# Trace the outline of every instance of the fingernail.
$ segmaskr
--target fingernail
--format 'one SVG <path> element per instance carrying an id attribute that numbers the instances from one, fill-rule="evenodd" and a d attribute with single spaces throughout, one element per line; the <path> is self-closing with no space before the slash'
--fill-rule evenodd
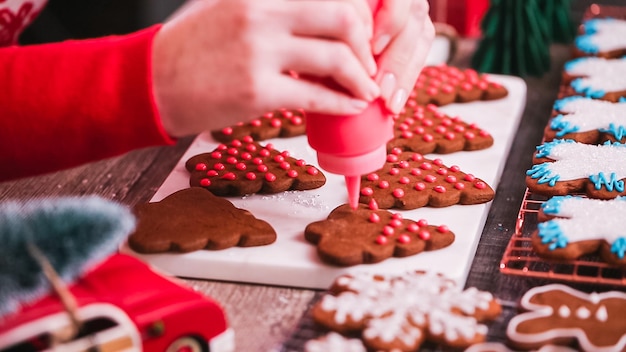
<path id="1" fill-rule="evenodd" d="M 378 68 L 375 60 L 373 56 L 369 56 L 367 66 L 368 74 L 373 77 L 376 73 Z"/>
<path id="2" fill-rule="evenodd" d="M 403 89 L 398 89 L 394 94 L 392 100 L 391 99 L 390 110 L 394 113 L 399 113 L 404 105 L 406 104 L 407 96 L 407 92 Z"/>
<path id="3" fill-rule="evenodd" d="M 384 100 L 389 100 L 391 97 L 391 95 L 396 86 L 396 79 L 394 74 L 392 73 L 385 73 L 382 78 L 381 80 L 380 89 L 380 94 Z"/>
<path id="4" fill-rule="evenodd" d="M 391 39 L 390 35 L 384 34 L 378 37 L 375 41 L 373 47 L 373 53 L 376 55 L 380 54 L 389 43 Z"/>
<path id="5" fill-rule="evenodd" d="M 365 97 L 367 101 L 372 101 L 380 96 L 380 88 L 376 82 L 372 80 L 368 87 L 367 92 Z"/>
<path id="6" fill-rule="evenodd" d="M 351 104 L 354 108 L 360 112 L 361 111 L 365 109 L 369 104 L 368 102 L 363 100 L 357 99 L 351 99 Z"/>

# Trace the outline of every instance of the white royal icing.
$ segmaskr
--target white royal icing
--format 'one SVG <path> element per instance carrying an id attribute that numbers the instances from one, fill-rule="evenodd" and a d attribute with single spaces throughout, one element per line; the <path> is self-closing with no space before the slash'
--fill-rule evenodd
<path id="1" fill-rule="evenodd" d="M 621 179 L 626 178 L 626 147 L 622 147 L 610 145 L 592 145 L 575 142 L 573 143 L 561 143 L 552 147 L 551 151 L 547 157 L 556 161 L 545 164 L 552 174 L 559 175 L 559 181 L 574 180 L 583 178 L 587 178 L 592 175 L 596 175 L 600 172 L 609 175 L 614 172 L 617 179 Z"/>
<path id="2" fill-rule="evenodd" d="M 626 21 L 615 19 L 608 20 L 593 20 L 594 33 L 586 35 L 586 39 L 597 48 L 599 52 L 604 52 L 622 49 L 626 48 Z"/>
<path id="3" fill-rule="evenodd" d="M 611 200 L 604 200 L 579 197 L 564 197 L 560 203 L 558 212 L 549 214 L 557 217 L 550 220 L 551 222 L 556 223 L 568 239 L 570 243 L 588 240 L 604 240 L 610 243 L 615 242 L 618 238 L 626 236 L 626 200 L 619 198 Z M 597 294 L 589 298 L 592 302 L 597 303 Z"/>
<path id="4" fill-rule="evenodd" d="M 305 352 L 327 352 L 331 351 L 354 352 L 366 352 L 366 349 L 361 341 L 361 340 L 353 338 L 347 338 L 335 332 L 331 332 L 322 338 L 315 340 L 311 340 L 306 343 L 304 347 Z"/>
<path id="5" fill-rule="evenodd" d="M 588 57 L 583 60 L 579 59 L 571 66 L 566 65 L 566 72 L 571 75 L 576 76 L 585 76 L 580 79 L 580 86 L 588 87 L 596 91 L 613 92 L 622 91 L 626 90 L 626 64 L 626 59 L 607 59 L 596 57 Z"/>
<path id="6" fill-rule="evenodd" d="M 514 316 L 510 321 L 507 327 L 507 337 L 514 342 L 530 345 L 535 344 L 543 344 L 560 339 L 567 338 L 576 338 L 582 350 L 586 351 L 605 352 L 622 351 L 626 346 L 626 331 L 622 331 L 615 344 L 608 346 L 597 346 L 592 343 L 587 335 L 586 331 L 581 328 L 573 327 L 569 323 L 564 326 L 554 325 L 549 327 L 547 331 L 532 333 L 523 333 L 518 331 L 518 326 L 525 322 L 552 316 L 555 312 L 552 306 L 540 303 L 533 303 L 532 301 L 535 296 L 554 291 L 560 291 L 581 300 L 589 302 L 593 309 L 597 307 L 595 315 L 601 317 L 596 324 L 606 323 L 608 320 L 608 313 L 605 319 L 606 307 L 593 302 L 599 298 L 599 302 L 605 299 L 621 299 L 626 303 L 626 293 L 618 291 L 610 291 L 596 294 L 596 297 L 592 300 L 591 295 L 574 289 L 568 286 L 559 284 L 550 284 L 532 288 L 523 295 L 520 304 L 527 312 Z M 581 312 L 581 316 L 585 317 L 585 313 L 577 307 L 569 307 L 576 309 Z M 620 333 L 613 328 L 605 330 Z"/>
<path id="7" fill-rule="evenodd" d="M 473 314 L 478 309 L 488 309 L 494 298 L 490 293 L 475 289 L 461 290 L 450 280 L 440 275 L 420 272 L 414 272 L 392 278 L 387 278 L 388 282 L 384 285 L 371 274 L 360 273 L 340 278 L 338 282 L 349 290 L 354 290 L 360 292 L 345 291 L 336 296 L 328 295 L 322 298 L 321 308 L 335 313 L 335 321 L 340 324 L 346 321 L 348 316 L 356 321 L 365 316 L 369 317 L 363 336 L 369 339 L 378 338 L 386 342 L 396 338 L 409 345 L 421 336 L 422 332 L 417 328 L 411 328 L 409 321 L 420 327 L 428 326 L 431 334 L 444 336 L 447 340 L 455 340 L 459 338 L 472 339 L 477 335 L 485 335 L 488 327 L 477 322 L 475 318 L 454 313 L 453 310 L 459 310 L 466 314 Z"/>
<path id="8" fill-rule="evenodd" d="M 571 98 L 564 100 L 558 111 L 564 114 L 559 119 L 564 123 L 575 126 L 579 129 L 575 132 L 584 132 L 609 128 L 611 124 L 619 126 L 626 126 L 626 103 L 614 103 L 608 101 L 584 98 L 574 99 Z"/>

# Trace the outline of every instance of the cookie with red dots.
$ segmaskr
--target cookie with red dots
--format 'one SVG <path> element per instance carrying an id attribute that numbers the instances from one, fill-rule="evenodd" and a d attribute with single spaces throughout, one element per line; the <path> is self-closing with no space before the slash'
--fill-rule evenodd
<path id="1" fill-rule="evenodd" d="M 401 214 L 395 214 L 385 210 L 380 210 L 374 201 L 368 205 L 360 204 L 356 210 L 345 204 L 334 209 L 326 220 L 310 223 L 305 229 L 305 239 L 311 243 L 317 245 L 317 252 L 321 260 L 327 263 L 339 266 L 350 266 L 354 265 L 376 263 L 392 257 L 406 257 L 425 251 L 437 250 L 448 246 L 453 243 L 455 236 L 445 225 L 436 226 L 428 224 L 426 220 L 415 221 L 402 218 Z"/>
<path id="2" fill-rule="evenodd" d="M 234 140 L 226 144 L 220 144 L 213 152 L 196 155 L 187 160 L 185 167 L 190 173 L 190 185 L 206 188 L 217 196 L 240 196 L 257 193 L 271 194 L 291 190 L 308 190 L 318 188 L 324 185 L 326 181 L 324 174 L 317 167 L 307 164 L 304 160 L 291 157 L 287 151 L 277 151 L 271 144 L 263 145 L 253 141 L 249 136 L 239 140 Z"/>
<path id="3" fill-rule="evenodd" d="M 491 81 L 487 75 L 478 73 L 472 69 L 461 69 L 443 64 L 438 66 L 428 66 L 423 69 L 409 97 L 409 101 L 413 100 L 419 105 L 434 104 L 440 106 L 456 102 L 468 102 L 482 100 L 493 100 L 500 99 L 508 95 L 508 90 L 497 82 Z"/>
<path id="4" fill-rule="evenodd" d="M 372 200 L 376 201 L 381 208 L 388 209 L 393 208 L 407 210 L 428 206 L 435 207 L 444 207 L 456 204 L 478 204 L 487 202 L 493 199 L 495 192 L 487 183 L 472 175 L 462 172 L 458 166 L 446 167 L 441 159 L 429 160 L 419 153 L 409 152 L 402 152 L 397 148 L 387 155 L 387 160 L 382 169 L 361 177 L 360 202 L 367 204 Z"/>
<path id="5" fill-rule="evenodd" d="M 388 151 L 398 148 L 423 154 L 431 153 L 446 154 L 461 151 L 471 151 L 485 149 L 491 147 L 494 142 L 493 138 L 487 131 L 480 128 L 475 124 L 469 124 L 461 120 L 458 116 L 454 117 L 446 115 L 433 104 L 429 104 L 425 106 L 418 105 L 413 101 L 409 101 L 402 113 L 394 118 L 394 137 L 387 144 Z"/>
<path id="6" fill-rule="evenodd" d="M 241 122 L 235 125 L 216 130 L 211 131 L 211 135 L 219 142 L 226 143 L 236 139 L 241 139 L 246 136 L 250 136 L 256 141 L 261 141 L 273 138 L 286 138 L 303 135 L 305 134 L 306 122 L 306 114 L 302 109 L 297 110 L 279 109 L 265 114 L 248 122 Z"/>
<path id="7" fill-rule="evenodd" d="M 210 250 L 219 250 L 235 246 L 246 247 L 266 245 L 273 243 L 277 237 L 276 232 L 270 224 L 253 216 L 249 211 L 235 207 L 231 202 L 226 199 L 218 197 L 203 188 L 192 187 L 175 192 L 158 202 L 146 203 L 135 206 L 134 211 L 138 220 L 136 229 L 128 238 L 129 247 L 140 253 L 183 252 L 188 252 L 205 249 Z"/>

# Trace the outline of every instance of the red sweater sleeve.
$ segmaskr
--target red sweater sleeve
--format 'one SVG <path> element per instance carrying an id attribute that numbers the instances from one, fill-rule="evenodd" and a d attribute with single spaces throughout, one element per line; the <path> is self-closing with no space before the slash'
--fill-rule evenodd
<path id="1" fill-rule="evenodd" d="M 151 67 L 151 49 L 154 36 L 160 27 L 158 25 L 129 35 L 113 36 L 90 40 L 78 40 L 31 46 L 13 46 L 0 49 L 0 181 L 53 171 L 112 156 L 143 147 L 173 143 L 161 126 L 160 119 L 153 97 Z"/>

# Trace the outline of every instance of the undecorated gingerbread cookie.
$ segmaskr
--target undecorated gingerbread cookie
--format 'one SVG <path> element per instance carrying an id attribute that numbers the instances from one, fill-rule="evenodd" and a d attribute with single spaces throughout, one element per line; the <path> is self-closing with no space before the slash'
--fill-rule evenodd
<path id="1" fill-rule="evenodd" d="M 544 141 L 550 141 L 556 139 L 568 139 L 587 144 L 597 144 L 607 141 L 618 142 L 622 142 L 626 141 L 626 102 L 616 102 L 618 103 L 578 96 L 571 96 L 556 101 L 554 105 L 555 116 L 550 121 L 547 125 L 544 132 Z"/>
<path id="2" fill-rule="evenodd" d="M 526 184 L 532 192 L 548 196 L 583 193 L 592 198 L 609 199 L 626 194 L 624 187 L 624 178 L 626 178 L 626 145 L 618 143 L 607 142 L 601 145 L 589 145 L 570 140 L 557 139 L 538 146 L 533 161 L 534 165 L 527 171 Z"/>
<path id="3" fill-rule="evenodd" d="M 289 152 L 275 150 L 271 144 L 263 145 L 253 141 L 249 136 L 241 140 L 234 140 L 226 144 L 219 145 L 214 151 L 193 156 L 186 162 L 185 167 L 190 173 L 190 185 L 205 188 L 219 196 L 241 196 L 256 193 L 276 193 L 291 190 L 308 190 L 318 188 L 324 185 L 326 181 L 324 174 L 317 167 L 307 164 L 303 159 L 296 159 L 290 156 Z"/>
<path id="4" fill-rule="evenodd" d="M 603 259 L 609 263 L 626 267 L 625 257 L 626 249 L 626 198 L 620 197 L 610 200 L 591 199 L 578 196 L 555 196 L 542 204 L 538 214 L 538 229 L 531 235 L 534 250 L 542 257 L 571 260 L 576 259 L 584 255 L 598 252 Z"/>
<path id="5" fill-rule="evenodd" d="M 385 210 L 379 210 L 376 204 L 373 202 L 368 205 L 360 204 L 357 209 L 353 209 L 348 205 L 342 205 L 332 211 L 326 220 L 314 222 L 306 226 L 304 234 L 306 240 L 316 245 L 318 254 L 323 261 L 333 265 L 346 266 L 376 263 L 392 257 L 405 257 L 417 254 L 423 251 L 430 251 L 439 249 L 449 246 L 454 241 L 455 235 L 444 225 L 435 226 L 431 225 L 425 220 L 414 221 L 409 219 L 403 219 L 400 213 L 395 214 Z"/>
<path id="6" fill-rule="evenodd" d="M 441 275 L 427 272 L 408 272 L 400 275 L 387 276 L 368 273 L 347 274 L 337 278 L 327 294 L 312 308 L 313 319 L 319 324 L 333 331 L 344 332 L 359 332 L 366 347 L 372 351 L 417 351 L 425 339 L 448 347 L 461 348 L 484 341 L 488 329 L 482 322 L 495 319 L 501 313 L 501 307 L 491 293 L 471 288 L 462 291 L 450 280 Z"/>
<path id="7" fill-rule="evenodd" d="M 623 78 L 626 74 L 626 58 L 614 59 L 608 59 L 597 57 L 585 57 L 572 60 L 565 63 L 563 75 L 563 82 L 569 86 L 570 93 L 564 93 L 568 95 L 581 95 L 593 98 L 617 102 L 621 98 L 626 96 L 626 82 Z"/>
<path id="8" fill-rule="evenodd" d="M 393 208 L 407 210 L 426 206 L 437 207 L 444 207 L 459 204 L 481 204 L 492 200 L 495 192 L 487 183 L 469 174 L 462 172 L 458 166 L 446 167 L 441 159 L 429 160 L 419 153 L 409 152 L 402 152 L 397 147 L 387 157 L 386 162 L 381 169 L 375 172 L 362 176 L 361 181 L 360 202 L 367 204 L 372 200 L 376 201 L 380 208 L 387 209 Z"/>
<path id="9" fill-rule="evenodd" d="M 247 122 L 241 122 L 235 125 L 218 130 L 211 131 L 211 135 L 218 141 L 224 143 L 228 143 L 234 140 L 240 140 L 247 136 L 251 136 L 256 141 L 261 141 L 272 138 L 285 138 L 297 136 L 305 134 L 306 124 L 306 113 L 302 110 L 295 110 L 279 109 L 265 114 L 260 117 Z"/>
<path id="10" fill-rule="evenodd" d="M 518 347 L 526 349 L 537 348 L 548 343 L 563 345 L 575 341 L 581 350 L 590 352 L 611 351 L 624 351 L 626 345 L 626 293 L 615 291 L 588 294 L 560 284 L 552 284 L 533 288 L 524 294 L 520 303 L 521 308 L 525 312 L 514 317 L 509 322 L 506 333 L 509 340 Z"/>
<path id="11" fill-rule="evenodd" d="M 388 151 L 398 148 L 423 154 L 431 153 L 446 154 L 461 151 L 471 151 L 485 149 L 493 145 L 494 139 L 487 131 L 480 128 L 475 124 L 470 124 L 463 121 L 457 116 L 448 116 L 432 104 L 424 106 L 418 105 L 410 100 L 401 114 L 395 117 L 394 126 L 394 137 L 387 144 Z"/>
<path id="12" fill-rule="evenodd" d="M 245 247 L 267 245 L 276 241 L 276 233 L 269 223 L 254 217 L 249 211 L 237 208 L 228 200 L 215 196 L 204 188 L 192 187 L 175 192 L 160 201 L 137 205 L 134 210 L 138 220 L 137 229 L 128 237 L 128 245 L 135 251 L 140 253 L 187 252 L 204 249 L 211 250 L 217 250 L 236 246 Z"/>

